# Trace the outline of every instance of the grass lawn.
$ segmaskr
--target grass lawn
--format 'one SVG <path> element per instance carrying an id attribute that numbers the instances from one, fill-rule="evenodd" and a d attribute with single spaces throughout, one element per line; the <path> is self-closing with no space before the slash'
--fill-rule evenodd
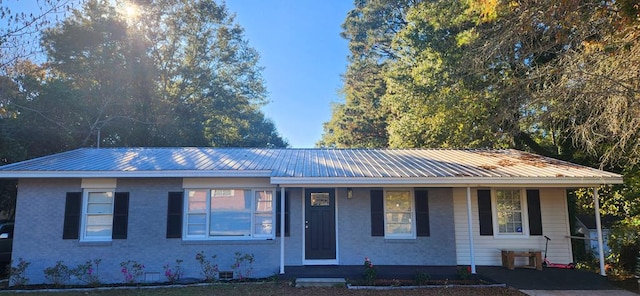
<path id="1" fill-rule="evenodd" d="M 167 288 L 167 287 L 156 288 L 132 289 L 121 289 L 94 291 L 82 291 L 74 292 L 66 291 L 44 292 L 36 292 L 20 293 L 20 295 L 26 295 L 30 296 L 37 295 L 66 295 L 77 296 L 93 295 L 106 296 L 110 295 L 127 296 L 147 295 L 170 296 L 213 295 L 245 296 L 284 295 L 340 296 L 345 295 L 463 295 L 490 295 L 494 296 L 503 295 L 525 295 L 516 290 L 505 288 L 429 288 L 409 290 L 404 289 L 400 290 L 350 290 L 343 287 L 321 288 L 299 288 L 291 287 L 288 282 L 273 282 L 269 283 L 235 284 L 217 284 L 208 286 Z"/>

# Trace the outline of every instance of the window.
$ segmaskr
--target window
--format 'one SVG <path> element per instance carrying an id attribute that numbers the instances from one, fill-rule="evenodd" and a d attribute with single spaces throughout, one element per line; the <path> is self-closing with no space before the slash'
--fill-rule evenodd
<path id="1" fill-rule="evenodd" d="M 412 190 L 387 190 L 384 194 L 384 205 L 385 227 L 385 237 L 392 238 L 415 238 L 415 232 L 414 205 L 413 203 Z"/>
<path id="2" fill-rule="evenodd" d="M 494 192 L 495 198 L 495 218 L 497 230 L 497 234 L 502 235 L 506 234 L 509 235 L 524 235 L 527 228 L 525 224 L 526 220 L 525 214 L 526 214 L 525 204 L 523 201 L 523 194 L 521 189 L 499 189 Z"/>
<path id="3" fill-rule="evenodd" d="M 81 239 L 85 241 L 108 241 L 112 239 L 113 223 L 114 197 L 114 191 L 94 190 L 86 190 L 83 195 L 82 223 L 81 232 Z"/>
<path id="4" fill-rule="evenodd" d="M 272 190 L 242 189 L 208 189 L 206 190 L 187 190 L 186 197 L 186 209 L 185 228 L 186 238 L 197 239 L 240 239 L 263 238 L 274 238 L 274 215 L 273 198 L 274 194 Z"/>

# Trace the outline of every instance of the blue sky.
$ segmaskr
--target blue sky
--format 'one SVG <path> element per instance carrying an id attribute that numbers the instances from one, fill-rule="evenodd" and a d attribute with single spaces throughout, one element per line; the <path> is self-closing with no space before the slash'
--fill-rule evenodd
<path id="1" fill-rule="evenodd" d="M 322 124 L 331 118 L 331 103 L 342 100 L 339 91 L 342 84 L 341 75 L 346 71 L 348 50 L 348 42 L 340 37 L 341 25 L 345 19 L 348 11 L 353 8 L 353 0 L 261 0 L 257 1 L 241 0 L 227 0 L 226 4 L 230 12 L 235 12 L 237 21 L 245 30 L 245 34 L 250 43 L 260 54 L 261 66 L 265 67 L 263 74 L 269 93 L 270 103 L 263 108 L 266 116 L 274 121 L 279 133 L 295 148 L 304 148 L 313 147 L 320 138 L 323 131 Z"/>

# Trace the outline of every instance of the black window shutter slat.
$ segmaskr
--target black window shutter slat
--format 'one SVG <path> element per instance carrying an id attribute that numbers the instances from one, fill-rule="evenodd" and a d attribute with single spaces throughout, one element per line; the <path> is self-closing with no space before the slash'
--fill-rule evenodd
<path id="1" fill-rule="evenodd" d="M 416 232 L 417 236 L 430 236 L 429 213 L 428 194 L 428 190 L 415 190 L 415 196 L 416 218 Z"/>
<path id="2" fill-rule="evenodd" d="M 281 198 L 280 200 L 281 193 L 279 190 L 276 195 L 276 215 L 275 219 L 276 221 L 276 236 L 280 237 L 281 222 L 280 218 L 281 214 Z M 285 237 L 289 237 L 290 235 L 290 229 L 289 200 L 289 196 L 288 192 L 285 191 L 285 227 L 284 229 L 285 233 Z"/>
<path id="3" fill-rule="evenodd" d="M 371 190 L 370 194 L 371 202 L 371 236 L 384 236 L 384 217 L 383 194 L 383 190 Z"/>
<path id="4" fill-rule="evenodd" d="M 126 239 L 128 231 L 128 220 L 129 198 L 129 192 L 115 192 L 114 206 L 113 225 L 112 239 Z"/>
<path id="5" fill-rule="evenodd" d="M 526 191 L 527 193 L 527 201 L 529 224 L 529 229 L 530 235 L 542 235 L 543 233 L 541 217 L 541 213 L 540 198 L 539 190 L 531 189 Z"/>
<path id="6" fill-rule="evenodd" d="M 167 223 L 166 232 L 166 238 L 182 238 L 183 208 L 183 192 L 169 192 L 168 195 Z"/>
<path id="7" fill-rule="evenodd" d="M 82 203 L 82 192 L 69 192 L 66 194 L 65 209 L 64 221 L 63 228 L 63 239 L 78 239 L 79 237 L 81 215 Z"/>
<path id="8" fill-rule="evenodd" d="M 478 190 L 477 195 L 478 193 L 478 201 L 479 221 L 480 235 L 493 235 L 492 215 L 491 198 L 491 190 Z"/>

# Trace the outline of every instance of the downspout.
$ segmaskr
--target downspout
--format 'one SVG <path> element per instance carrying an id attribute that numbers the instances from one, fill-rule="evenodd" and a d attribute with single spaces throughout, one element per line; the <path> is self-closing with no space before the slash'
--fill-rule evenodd
<path id="1" fill-rule="evenodd" d="M 601 223 L 600 210 L 598 191 L 598 188 L 594 187 L 593 190 L 594 206 L 595 212 L 595 216 L 597 232 L 598 243 L 598 247 L 600 266 L 600 276 L 606 276 L 604 256 L 603 240 Z"/>
<path id="2" fill-rule="evenodd" d="M 473 223 L 471 205 L 471 190 L 469 186 L 468 186 L 466 191 L 467 207 L 468 225 L 468 229 L 470 252 L 470 260 L 471 272 L 472 274 L 476 274 L 475 256 L 474 246 L 473 233 Z"/>
<path id="3" fill-rule="evenodd" d="M 285 250 L 284 244 L 285 236 L 285 189 L 284 187 L 280 187 L 281 194 L 280 195 L 280 210 L 281 214 L 279 218 L 280 218 L 280 274 L 284 274 L 285 272 L 285 258 L 284 260 Z"/>

